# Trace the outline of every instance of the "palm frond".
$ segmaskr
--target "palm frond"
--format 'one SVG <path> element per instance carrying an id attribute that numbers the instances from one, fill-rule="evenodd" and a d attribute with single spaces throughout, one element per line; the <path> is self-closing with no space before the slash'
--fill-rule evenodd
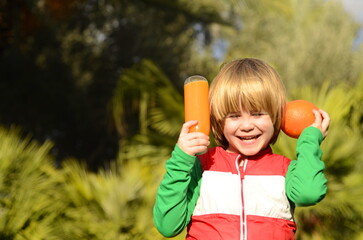
<path id="1" fill-rule="evenodd" d="M 112 101 L 112 108 L 114 120 L 117 128 L 121 136 L 127 136 L 131 134 L 126 131 L 126 122 L 133 122 L 133 127 L 135 130 L 131 135 L 136 132 L 147 135 L 148 129 L 153 129 L 167 136 L 174 136 L 179 132 L 183 117 L 183 102 L 181 94 L 175 88 L 170 81 L 161 71 L 158 67 L 148 60 L 144 60 L 132 68 L 125 71 L 120 78 L 117 84 Z M 136 118 L 138 122 L 135 123 Z"/>
<path id="2" fill-rule="evenodd" d="M 34 239 L 44 239 L 43 236 L 53 235 L 56 231 L 56 218 L 65 205 L 62 199 L 63 193 L 57 190 L 57 185 L 59 187 L 61 178 L 59 173 L 52 170 L 52 164 L 53 160 L 49 153 L 53 143 L 47 142 L 41 145 L 33 141 L 28 137 L 22 140 L 20 134 L 20 130 L 16 129 L 7 130 L 0 128 L 0 167 L 1 171 L 0 186 L 0 238 L 28 239 L 29 236 L 34 235 Z"/>
<path id="3" fill-rule="evenodd" d="M 361 112 L 354 110 L 362 105 L 357 103 L 357 92 L 361 92 L 361 88 L 349 89 L 349 85 L 341 84 L 331 87 L 329 83 L 324 83 L 320 89 L 311 86 L 303 87 L 293 92 L 291 99 L 304 99 L 312 102 L 329 113 L 332 120 L 328 135 L 322 144 L 323 158 L 326 168 L 325 172 L 328 179 L 328 193 L 324 200 L 316 206 L 305 208 L 297 208 L 296 214 L 298 224 L 301 228 L 298 232 L 298 239 L 341 239 L 346 238 L 353 239 L 361 231 L 363 222 L 363 211 L 360 201 L 363 196 L 363 190 L 361 183 L 363 176 L 361 173 L 363 160 L 363 149 L 358 146 L 363 146 L 363 143 L 361 131 L 358 131 L 360 122 L 356 120 L 362 118 Z M 274 148 L 279 152 L 290 157 L 293 153 L 296 145 L 296 140 L 290 139 L 285 135 L 282 135 Z M 360 117 L 354 115 L 360 113 Z"/>

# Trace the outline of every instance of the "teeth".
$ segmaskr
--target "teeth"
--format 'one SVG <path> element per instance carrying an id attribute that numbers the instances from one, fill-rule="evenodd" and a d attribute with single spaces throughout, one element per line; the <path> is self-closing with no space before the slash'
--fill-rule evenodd
<path id="1" fill-rule="evenodd" d="M 251 137 L 241 137 L 242 140 L 249 140 L 254 139 L 257 137 L 255 136 Z"/>

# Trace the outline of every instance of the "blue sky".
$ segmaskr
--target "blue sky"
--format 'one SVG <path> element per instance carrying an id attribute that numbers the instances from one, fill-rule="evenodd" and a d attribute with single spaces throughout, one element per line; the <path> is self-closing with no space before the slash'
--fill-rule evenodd
<path id="1" fill-rule="evenodd" d="M 363 43 L 363 0 L 341 0 L 346 10 L 351 13 L 354 17 L 361 25 L 361 27 L 356 40 L 355 46 L 359 46 L 360 43 Z"/>
<path id="2" fill-rule="evenodd" d="M 362 25 L 363 28 L 363 0 L 342 0 L 343 6 L 345 7 L 348 12 L 352 13 L 352 14 Z"/>

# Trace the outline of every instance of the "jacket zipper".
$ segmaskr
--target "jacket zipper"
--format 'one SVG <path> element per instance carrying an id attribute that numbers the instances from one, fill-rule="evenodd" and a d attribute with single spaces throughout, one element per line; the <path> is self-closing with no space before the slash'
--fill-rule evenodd
<path id="1" fill-rule="evenodd" d="M 236 158 L 236 162 L 235 162 L 238 175 L 240 179 L 241 185 L 241 204 L 242 206 L 240 216 L 240 239 L 243 240 L 248 239 L 246 238 L 247 232 L 246 223 L 246 219 L 244 207 L 244 200 L 243 181 L 245 172 L 248 160 L 249 159 L 245 159 L 243 163 L 242 169 L 242 173 L 241 173 L 239 164 L 239 160 L 241 157 L 241 155 L 240 155 Z"/>

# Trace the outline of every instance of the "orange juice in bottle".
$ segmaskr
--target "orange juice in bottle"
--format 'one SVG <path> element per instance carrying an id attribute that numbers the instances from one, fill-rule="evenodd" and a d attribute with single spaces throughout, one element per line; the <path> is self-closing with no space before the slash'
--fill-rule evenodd
<path id="1" fill-rule="evenodd" d="M 184 85 L 184 102 L 185 118 L 185 122 L 192 120 L 198 120 L 198 124 L 189 129 L 191 133 L 196 131 L 206 133 L 204 134 L 209 135 L 210 129 L 210 112 L 208 94 L 209 96 L 209 87 L 207 79 L 202 76 L 197 75 L 193 75 L 185 80 Z"/>

